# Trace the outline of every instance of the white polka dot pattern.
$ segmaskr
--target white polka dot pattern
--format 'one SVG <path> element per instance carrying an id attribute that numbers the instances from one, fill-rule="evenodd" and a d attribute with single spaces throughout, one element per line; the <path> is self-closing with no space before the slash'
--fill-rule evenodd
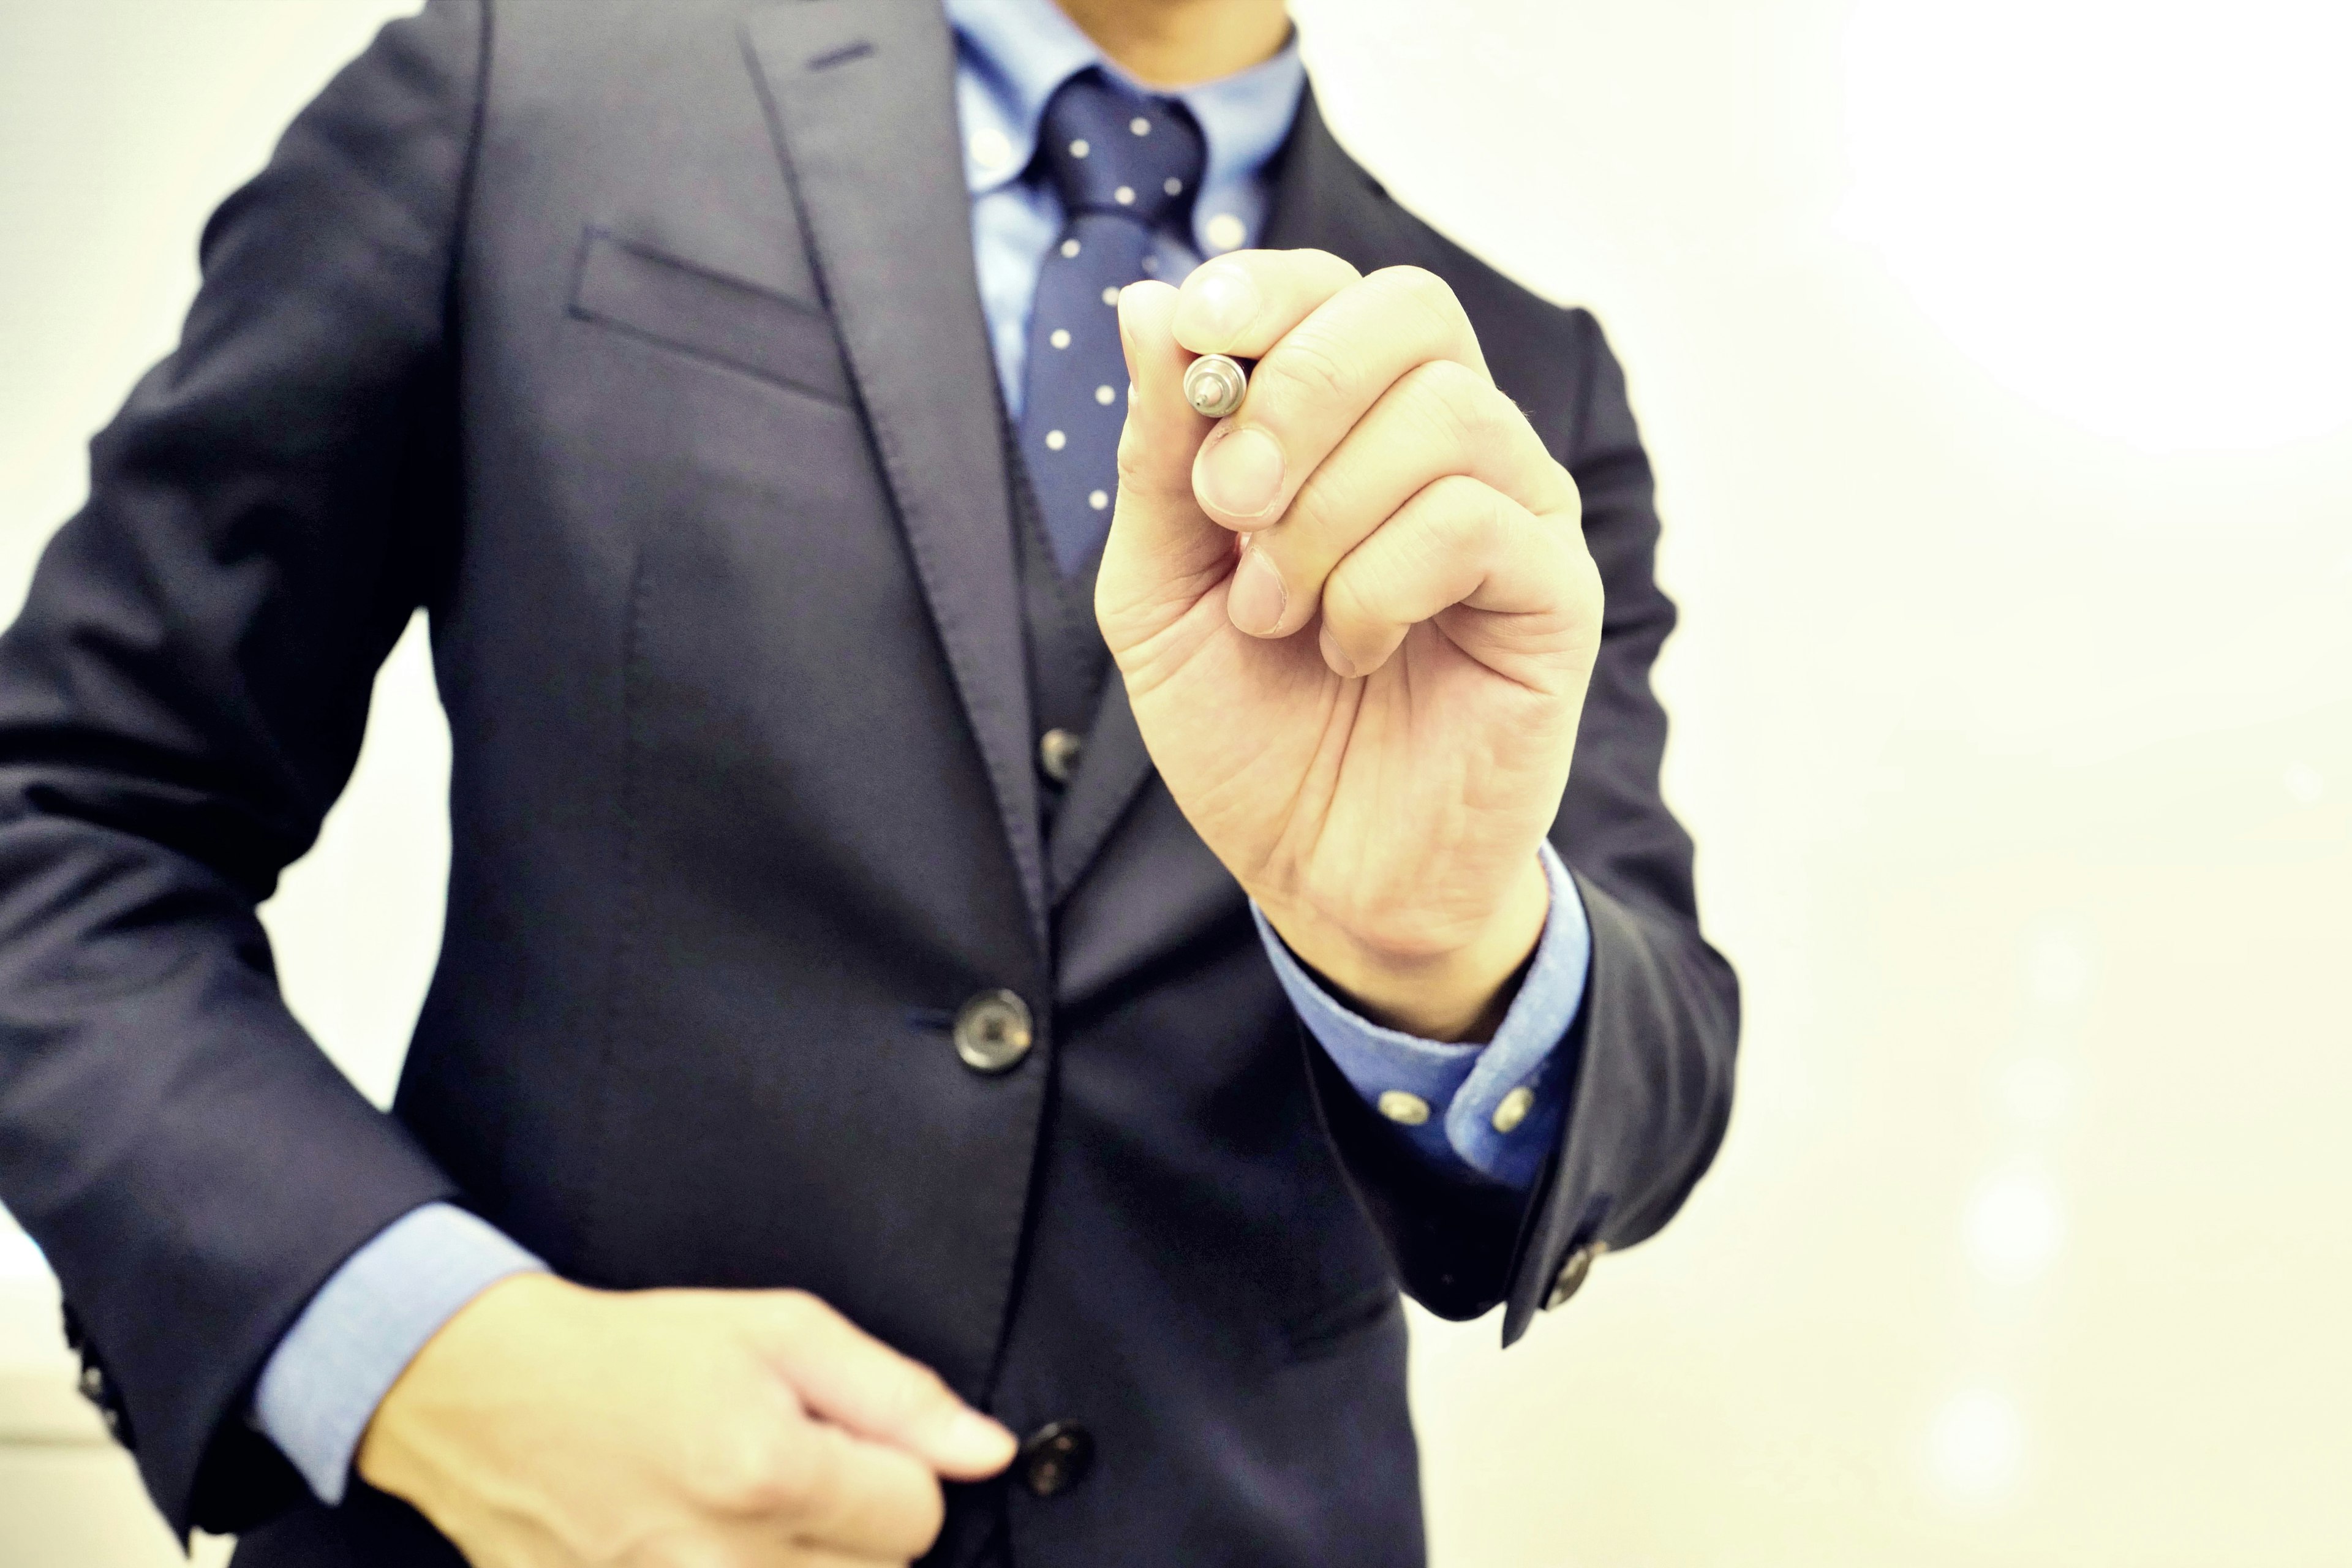
<path id="1" fill-rule="evenodd" d="M 1182 229 L 1205 157 L 1202 139 L 1188 110 L 1173 100 L 1142 100 L 1090 68 L 1066 81 L 1048 102 L 1039 129 L 1040 161 L 1067 215 L 1064 231 L 1043 261 L 1033 302 L 1020 445 L 1057 564 L 1066 574 L 1079 571 L 1100 546 L 1108 521 L 1124 410 L 1118 388 L 1127 384 L 1115 310 L 1124 287 L 1154 272 L 1153 235 L 1162 228 Z"/>

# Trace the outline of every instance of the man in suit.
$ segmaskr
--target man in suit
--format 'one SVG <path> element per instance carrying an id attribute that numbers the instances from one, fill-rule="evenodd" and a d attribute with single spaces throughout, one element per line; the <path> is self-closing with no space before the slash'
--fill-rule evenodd
<path id="1" fill-rule="evenodd" d="M 1710 1159 L 1727 1113 L 1736 990 L 1696 928 L 1686 841 L 1656 794 L 1664 727 L 1647 677 L 1673 611 L 1653 584 L 1651 480 L 1616 366 L 1591 317 L 1536 300 L 1396 207 L 1323 129 L 1274 0 L 436 0 L 342 73 L 210 226 L 185 339 L 94 444 L 91 500 L 53 543 L 0 654 L 0 1192 L 57 1266 L 86 1378 L 173 1526 L 241 1530 L 246 1563 L 835 1563 L 1414 1564 L 1423 1550 L 1396 1288 L 1455 1318 L 1502 1306 L 1507 1346 L 1592 1264 L 1664 1224 Z M 367 1106 L 285 1012 L 255 913 L 352 765 L 375 666 L 422 605 L 454 742 L 447 933 L 392 1116 Z M 1242 408 L 1213 422 L 1184 403 L 1184 368 L 1208 352 L 1256 362 Z"/>

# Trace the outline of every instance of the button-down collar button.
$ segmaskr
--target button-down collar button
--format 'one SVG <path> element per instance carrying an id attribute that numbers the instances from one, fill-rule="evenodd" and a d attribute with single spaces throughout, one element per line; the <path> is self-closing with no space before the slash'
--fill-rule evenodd
<path id="1" fill-rule="evenodd" d="M 1557 1309 L 1574 1296 L 1588 1278 L 1593 1260 L 1607 1250 L 1606 1243 L 1595 1241 L 1575 1249 L 1562 1264 L 1544 1305 L 1546 1310 Z"/>
<path id="2" fill-rule="evenodd" d="M 971 997 L 959 1012 L 952 1028 L 953 1046 L 960 1058 L 977 1073 L 994 1074 L 1010 1070 L 1028 1054 L 1034 1041 L 1034 1024 L 1030 1009 L 1019 995 L 1008 990 L 992 990 Z"/>
<path id="3" fill-rule="evenodd" d="M 1093 1463 L 1096 1445 L 1092 1435 L 1082 1424 L 1060 1420 L 1041 1427 L 1023 1443 L 1015 1470 L 1025 1489 L 1040 1499 L 1050 1498 L 1068 1490 L 1081 1481 Z"/>
<path id="4" fill-rule="evenodd" d="M 1502 1097 L 1492 1114 L 1491 1125 L 1497 1133 L 1507 1134 L 1513 1131 L 1523 1122 L 1533 1105 L 1535 1097 L 1532 1089 L 1524 1085 L 1513 1089 Z"/>
<path id="5" fill-rule="evenodd" d="M 1082 737 L 1067 730 L 1055 728 L 1045 732 L 1039 742 L 1039 761 L 1042 771 L 1054 783 L 1066 784 L 1075 773 L 1083 752 L 1085 743 Z"/>
<path id="6" fill-rule="evenodd" d="M 1418 1126 L 1427 1122 L 1431 1114 L 1431 1107 L 1422 1097 L 1404 1090 L 1388 1090 L 1379 1095 L 1376 1104 L 1380 1113 L 1393 1122 L 1406 1126 Z"/>
<path id="7" fill-rule="evenodd" d="M 973 163 L 982 170 L 992 173 L 1002 171 L 1009 165 L 1013 156 L 1013 149 L 1009 139 L 1003 132 L 993 127 L 985 127 L 972 134 L 968 143 L 968 153 Z"/>

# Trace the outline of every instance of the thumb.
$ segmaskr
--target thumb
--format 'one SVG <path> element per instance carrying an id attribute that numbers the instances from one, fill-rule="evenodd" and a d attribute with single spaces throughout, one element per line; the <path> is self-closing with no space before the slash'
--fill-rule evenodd
<path id="1" fill-rule="evenodd" d="M 1172 330 L 1179 291 L 1165 283 L 1145 281 L 1123 289 L 1118 302 L 1119 327 L 1132 390 L 1118 450 L 1119 484 L 1117 503 L 1097 579 L 1097 610 L 1114 652 L 1157 633 L 1228 576 L 1235 558 L 1235 535 L 1210 520 L 1194 500 L 1192 472 L 1195 456 L 1214 422 L 1195 412 L 1182 394 L 1182 375 L 1195 356 L 1178 344 Z"/>
<path id="2" fill-rule="evenodd" d="M 811 1413 L 866 1438 L 902 1448 L 951 1479 L 977 1479 L 1000 1472 L 1013 1458 L 1017 1442 L 1004 1426 L 968 1406 L 934 1371 L 871 1337 L 819 1300 L 802 1292 L 762 1293 L 759 1340 L 766 1360 L 791 1384 Z"/>

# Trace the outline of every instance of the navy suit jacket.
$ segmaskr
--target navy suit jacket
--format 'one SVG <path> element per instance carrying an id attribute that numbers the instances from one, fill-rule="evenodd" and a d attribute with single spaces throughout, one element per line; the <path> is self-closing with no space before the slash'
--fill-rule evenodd
<path id="1" fill-rule="evenodd" d="M 1606 634 L 1555 837 L 1588 906 L 1595 949 L 1563 1144 L 1531 1197 L 1441 1185 L 1303 1043 L 1235 888 L 1158 782 L 1115 679 L 1051 830 L 1041 816 L 1002 416 L 974 283 L 945 26 L 932 0 L 435 0 L 341 73 L 209 226 L 185 338 L 94 443 L 91 500 L 52 543 L 0 656 L 0 1194 L 53 1260 L 98 1394 L 172 1523 L 246 1530 L 246 1563 L 453 1562 L 415 1514 L 367 1489 L 325 1510 L 243 1417 L 257 1369 L 321 1280 L 394 1216 L 435 1198 L 466 1203 L 583 1282 L 807 1288 L 1014 1426 L 1082 1421 L 1097 1444 L 1092 1473 L 1049 1499 L 1004 1482 L 958 1490 L 940 1561 L 967 1561 L 993 1531 L 1024 1564 L 1416 1564 L 1422 1551 L 1397 1286 L 1453 1318 L 1505 1304 L 1506 1343 L 1600 1243 L 1623 1247 L 1664 1224 L 1710 1160 L 1727 1114 L 1737 993 L 1696 923 L 1688 843 L 1657 795 L 1664 723 L 1647 677 L 1674 611 L 1654 584 L 1652 484 L 1619 372 L 1593 321 L 1517 289 L 1395 205 L 1305 108 L 1278 164 L 1268 242 L 1437 270 L 1464 300 L 1499 381 L 1575 476 L 1607 593 Z M 350 1088 L 285 1009 L 254 908 L 313 837 L 353 763 L 378 663 L 422 605 L 454 742 L 446 943 L 390 1118 Z M 954 1010 L 995 987 L 1028 1002 L 1040 1042 L 1015 1071 L 978 1075 L 950 1047 Z"/>

